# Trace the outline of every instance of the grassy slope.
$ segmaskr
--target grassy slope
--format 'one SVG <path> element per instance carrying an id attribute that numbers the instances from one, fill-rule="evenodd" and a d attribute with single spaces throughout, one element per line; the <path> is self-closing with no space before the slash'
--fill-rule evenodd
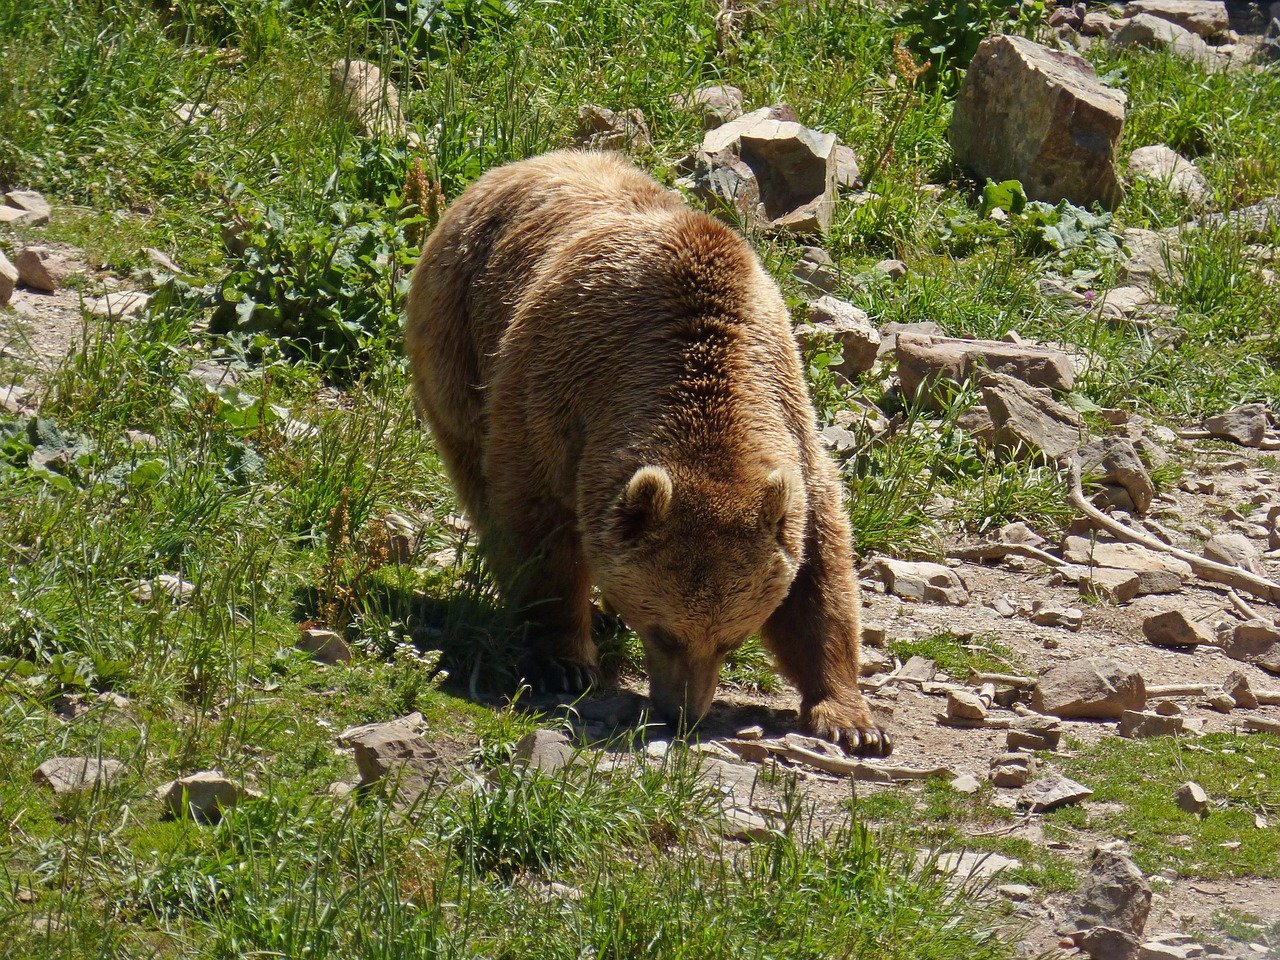
<path id="1" fill-rule="evenodd" d="M 489 667 L 502 650 L 484 592 L 459 588 L 450 575 L 382 565 L 375 519 L 392 510 L 425 517 L 422 555 L 448 544 L 451 499 L 429 443 L 412 422 L 393 342 L 366 342 L 372 365 L 336 405 L 316 369 L 268 350 L 235 391 L 214 395 L 187 372 L 210 349 L 198 300 L 190 297 L 104 335 L 47 383 L 42 410 L 76 455 L 60 477 L 30 467 L 23 437 L 9 437 L 0 452 L 0 521 L 8 582 L 0 597 L 4 700 L 0 708 L 0 938 L 24 956 L 239 956 L 255 950 L 298 956 L 609 956 L 1001 956 L 975 917 L 910 865 L 910 848 L 926 839 L 956 839 L 955 824 L 997 814 L 933 790 L 920 806 L 881 800 L 863 811 L 878 821 L 934 823 L 928 835 L 848 833 L 808 843 L 801 818 L 757 849 L 722 848 L 707 820 L 706 798 L 682 769 L 663 770 L 639 784 L 597 776 L 524 786 L 508 779 L 486 800 L 458 792 L 403 819 L 376 801 L 350 810 L 325 789 L 354 772 L 332 741 L 343 725 L 422 710 L 441 737 L 476 743 L 483 763 L 498 763 L 528 721 L 475 707 L 436 689 L 400 639 L 425 623 Z M 561 144 L 582 102 L 645 109 L 655 143 L 639 160 L 668 182 L 700 131 L 667 97 L 717 78 L 741 85 L 752 105 L 782 100 L 868 157 L 879 155 L 902 95 L 890 87 L 893 30 L 880 13 L 852 1 L 770 5 L 721 51 L 708 6 L 700 1 L 532 5 L 509 21 L 438 21 L 434 32 L 397 30 L 351 6 L 179 3 L 164 17 L 137 4 L 0 3 L 0 181 L 43 189 L 63 207 L 44 236 L 82 244 L 99 263 L 127 273 L 150 244 L 173 252 L 197 282 L 242 283 L 218 235 L 229 204 L 276 210 L 290 231 L 330 231 L 337 201 L 391 227 L 408 157 L 398 146 L 359 147 L 326 95 L 325 64 L 348 52 L 379 60 L 400 82 L 410 125 L 436 142 L 428 167 L 450 197 L 488 166 Z M 1085 400 L 1174 417 L 1278 393 L 1278 294 L 1246 271 L 1239 237 L 1209 235 L 1192 251 L 1186 280 L 1161 292 L 1190 338 L 1174 348 L 1076 314 L 1039 293 L 1041 276 L 1077 272 L 1082 286 L 1105 286 L 1115 261 L 1093 248 L 1064 259 L 1031 251 L 1012 234 L 959 246 L 949 225 L 972 220 L 973 202 L 960 190 L 935 199 L 917 187 L 957 177 L 945 140 L 949 97 L 924 87 L 912 101 L 867 203 L 842 203 L 828 245 L 849 280 L 842 292 L 880 321 L 934 319 L 951 331 L 997 336 L 1010 330 L 1087 347 L 1106 360 L 1079 388 Z M 862 546 L 929 551 L 943 518 L 977 527 L 1013 518 L 1059 520 L 1061 479 L 1050 470 L 994 465 L 961 433 L 913 417 L 892 442 L 856 458 L 848 474 Z M 1199 157 L 1222 204 L 1243 204 L 1277 192 L 1280 138 L 1267 110 L 1280 98 L 1278 74 L 1208 75 L 1160 55 L 1097 56 L 1099 67 L 1131 95 L 1126 143 L 1168 142 Z M 268 794 L 213 829 L 160 821 L 148 790 L 175 774 L 212 765 L 254 782 Z M 63 802 L 30 787 L 30 771 L 47 756 L 101 751 L 126 762 L 127 775 L 108 792 Z M 355 666 L 325 670 L 291 652 L 298 622 L 315 616 L 345 628 L 358 647 Z M 1185 211 L 1156 188 L 1139 189 L 1117 211 L 1117 225 L 1158 227 L 1178 222 Z M 126 713 L 100 707 L 67 724 L 47 711 L 57 694 L 83 690 L 127 693 Z M 190 602 L 138 604 L 130 587 L 160 573 L 177 573 L 197 585 Z M 815 357 L 814 384 L 826 415 L 857 397 L 892 404 L 875 385 L 837 386 Z M 760 251 L 798 307 L 804 293 L 789 275 L 794 245 L 758 237 Z M 583 898 L 551 907 L 517 877 L 551 878 L 580 888 Z M 1062 864 L 1011 848 L 1033 866 L 1027 878 L 1055 890 L 1071 883 Z M 904 257 L 913 273 L 895 285 L 866 269 L 885 256 Z M 178 122 L 172 110 L 190 100 L 218 105 L 219 121 Z M 772 682 L 758 655 L 743 657 L 732 675 L 746 685 Z M 393 290 L 403 262 L 351 269 Z M 129 441 L 126 429 L 153 434 L 156 447 Z"/>

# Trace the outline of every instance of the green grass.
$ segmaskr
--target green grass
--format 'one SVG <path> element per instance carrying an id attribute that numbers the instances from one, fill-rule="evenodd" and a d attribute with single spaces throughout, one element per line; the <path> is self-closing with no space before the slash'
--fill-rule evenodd
<path id="1" fill-rule="evenodd" d="M 924 79 L 909 96 L 893 74 L 894 10 L 843 0 L 753 6 L 725 34 L 704 0 L 386 6 L 331 0 L 0 3 L 0 186 L 42 189 L 56 205 L 49 227 L 0 230 L 0 249 L 38 240 L 77 245 L 91 264 L 127 277 L 158 246 L 184 266 L 184 282 L 159 291 L 146 318 L 92 328 L 87 347 L 52 374 L 0 357 L 0 376 L 34 388 L 42 418 L 0 417 L 0 810 L 0 935 L 22 956 L 691 957 L 1004 957 L 1009 952 L 988 911 L 916 869 L 917 849 L 962 845 L 1022 859 L 1017 877 L 1050 892 L 1071 888 L 1071 864 L 1001 830 L 1011 822 L 986 791 L 963 798 L 941 783 L 859 797 L 845 826 L 828 832 L 793 805 L 767 841 L 746 847 L 720 841 L 708 797 L 680 763 L 632 777 L 594 772 L 523 782 L 504 772 L 515 742 L 538 718 L 474 703 L 507 680 L 513 650 L 494 592 L 466 546 L 461 570 L 428 568 L 426 556 L 456 544 L 453 498 L 430 439 L 413 418 L 399 345 L 399 299 L 415 251 L 404 183 L 414 158 L 450 200 L 489 167 L 568 143 L 580 104 L 643 108 L 654 139 L 636 160 L 668 185 L 702 130 L 669 99 L 711 80 L 742 86 L 750 107 L 783 101 L 854 148 L 865 169 L 883 155 L 868 196 L 840 201 L 825 245 L 841 270 L 839 293 L 880 323 L 933 320 L 951 334 L 1052 340 L 1091 358 L 1072 400 L 1173 421 L 1280 394 L 1280 288 L 1260 281 L 1245 236 L 1210 229 L 1186 238 L 1182 276 L 1155 292 L 1179 341 L 1103 321 L 1041 291 L 1045 280 L 1096 293 L 1114 283 L 1119 257 L 1105 235 L 1056 253 L 1026 224 L 990 222 L 947 146 L 951 87 Z M 813 355 L 809 378 L 824 424 L 855 403 L 876 404 L 895 424 L 843 463 L 857 550 L 936 557 L 946 537 L 1023 519 L 1051 535 L 1067 520 L 1062 472 L 1049 465 L 995 458 L 956 424 L 978 395 L 962 384 L 936 413 L 909 402 L 879 375 L 843 382 Z M 1166 743 L 1110 744 L 1060 761 L 1123 813 L 1054 812 L 1048 829 L 1099 829 L 1128 837 L 1144 867 L 1202 876 L 1276 876 L 1275 828 L 1252 828 L 1253 812 L 1275 824 L 1274 741 L 1205 739 L 1214 754 Z M 1209 74 L 1175 57 L 1095 48 L 1089 57 L 1130 99 L 1123 148 L 1165 141 L 1201 164 L 1219 208 L 1280 194 L 1279 74 L 1273 70 Z M 405 816 L 372 795 L 351 806 L 327 793 L 355 771 L 334 745 L 337 730 L 419 710 L 447 754 L 487 788 L 452 783 Z M 409 127 L 426 145 L 360 139 L 328 90 L 328 64 L 346 55 L 372 59 L 397 83 Z M 214 828 L 161 820 L 150 790 L 175 775 L 215 765 L 265 792 Z M 107 791 L 62 801 L 29 784 L 33 768 L 50 755 L 99 752 L 125 762 L 126 774 Z M 998 638 L 943 635 L 894 644 L 895 656 L 926 655 L 952 675 L 1020 666 Z M 1134 188 L 1104 229 L 1172 227 L 1189 211 L 1157 184 Z M 314 621 L 340 629 L 357 654 L 349 666 L 322 668 L 293 651 L 299 625 Z M 790 275 L 801 243 L 759 233 L 749 237 L 795 307 L 812 294 Z M 725 663 L 725 683 L 751 692 L 783 689 L 755 640 Z M 1227 806 L 1199 822 L 1168 809 L 1172 786 L 1196 776 Z M 390 563 L 379 520 L 392 511 L 413 520 L 422 538 L 410 565 Z M 69 722 L 50 713 L 61 695 L 126 694 L 126 711 L 100 706 Z M 633 677 L 644 669 L 637 639 L 624 631 L 604 640 L 607 667 Z M 189 600 L 137 602 L 132 587 L 163 573 L 195 584 Z M 210 390 L 190 372 L 213 354 L 237 368 L 240 385 Z M 892 282 L 870 268 L 885 256 L 907 261 L 908 276 Z M 543 903 L 540 884 L 554 879 L 582 896 Z M 242 252 L 223 230 L 240 218 L 252 225 Z M 69 462 L 46 470 L 30 457 L 62 450 Z"/>
<path id="2" fill-rule="evenodd" d="M 970 669 L 980 672 L 1007 672 L 1020 670 L 1020 659 L 1016 652 L 1004 644 L 994 635 L 958 636 L 948 630 L 928 637 L 892 640 L 888 646 L 894 656 L 904 660 L 916 656 L 932 659 L 939 670 L 959 679 L 965 678 Z"/>
<path id="3" fill-rule="evenodd" d="M 1127 839 L 1139 866 L 1148 874 L 1171 868 L 1180 876 L 1207 878 L 1253 876 L 1272 878 L 1280 876 L 1280 827 L 1277 823 L 1280 798 L 1275 789 L 1280 768 L 1280 743 L 1272 736 L 1212 734 L 1193 742 L 1168 737 L 1134 742 L 1111 737 L 1060 760 L 1062 772 L 1095 790 L 1091 802 L 1105 806 L 1106 812 L 1079 817 L 1080 826 Z M 1202 785 L 1210 797 L 1210 812 L 1200 817 L 1182 811 L 1175 802 L 1176 789 L 1189 779 Z M 1256 816 L 1262 816 L 1265 827 L 1255 825 Z"/>

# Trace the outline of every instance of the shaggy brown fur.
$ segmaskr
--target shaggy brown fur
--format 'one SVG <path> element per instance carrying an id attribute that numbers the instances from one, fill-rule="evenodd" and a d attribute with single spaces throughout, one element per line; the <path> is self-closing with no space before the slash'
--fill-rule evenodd
<path id="1" fill-rule="evenodd" d="M 591 584 L 644 640 L 654 707 L 667 718 L 699 719 L 711 705 L 721 660 L 757 629 L 802 698 L 802 721 L 816 734 L 861 751 L 887 752 L 889 744 L 857 690 L 860 604 L 847 523 L 835 470 L 819 445 L 799 356 L 781 294 L 742 239 L 613 155 L 561 151 L 497 169 L 478 180 L 448 209 L 424 250 L 409 292 L 406 342 L 417 398 L 507 601 L 527 623 L 544 679 L 573 690 L 591 681 L 597 660 L 590 634 Z"/>

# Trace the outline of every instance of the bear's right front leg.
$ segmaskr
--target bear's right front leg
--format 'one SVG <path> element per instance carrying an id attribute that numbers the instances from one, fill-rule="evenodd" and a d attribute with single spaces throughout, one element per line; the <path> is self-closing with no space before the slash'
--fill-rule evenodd
<path id="1" fill-rule="evenodd" d="M 801 693 L 801 721 L 813 735 L 838 743 L 852 754 L 887 755 L 893 748 L 889 735 L 874 722 L 868 705 L 858 689 L 860 643 L 858 582 L 852 564 L 851 538 L 835 484 L 816 490 L 811 502 L 811 518 L 805 546 L 805 558 L 785 600 L 764 625 L 762 635 L 780 668 Z"/>
<path id="2" fill-rule="evenodd" d="M 598 681 L 598 654 L 591 636 L 590 576 L 582 557 L 573 519 L 525 504 L 518 520 L 496 503 L 494 528 L 486 552 L 512 618 L 523 630 L 527 655 L 522 665 L 522 678 L 540 692 L 581 693 Z"/>

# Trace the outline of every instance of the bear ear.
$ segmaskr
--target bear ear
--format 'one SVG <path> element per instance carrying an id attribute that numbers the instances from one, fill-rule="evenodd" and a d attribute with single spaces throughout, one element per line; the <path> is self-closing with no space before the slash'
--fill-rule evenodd
<path id="1" fill-rule="evenodd" d="M 760 508 L 760 522 L 763 527 L 773 531 L 780 536 L 784 522 L 789 515 L 800 512 L 801 486 L 799 479 L 793 471 L 783 469 L 773 470 L 765 482 Z"/>
<path id="2" fill-rule="evenodd" d="M 617 508 L 618 520 L 623 537 L 633 539 L 650 529 L 664 518 L 669 510 L 673 495 L 673 485 L 669 474 L 662 466 L 643 466 L 630 479 L 621 497 Z"/>

